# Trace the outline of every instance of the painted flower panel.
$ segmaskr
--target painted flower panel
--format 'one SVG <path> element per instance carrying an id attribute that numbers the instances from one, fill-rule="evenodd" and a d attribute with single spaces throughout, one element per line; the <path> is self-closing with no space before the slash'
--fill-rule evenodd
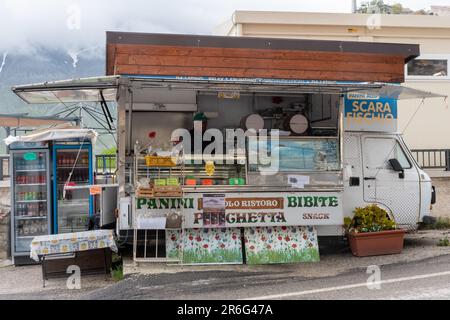
<path id="1" fill-rule="evenodd" d="M 181 230 L 166 230 L 166 257 L 169 259 L 180 259 L 180 255 L 181 237 L 182 233 Z"/>
<path id="2" fill-rule="evenodd" d="M 239 264 L 243 262 L 241 238 L 240 237 L 240 230 L 235 228 L 206 229 L 186 229 L 183 233 L 180 231 L 166 231 L 166 250 L 168 258 L 177 258 L 182 259 L 183 264 Z"/>
<path id="3" fill-rule="evenodd" d="M 314 262 L 319 261 L 319 253 L 317 235 L 315 228 L 311 227 L 286 227 L 281 227 L 245 228 L 245 237 L 246 259 L 248 264 L 274 264 L 283 263 L 306 262 Z"/>

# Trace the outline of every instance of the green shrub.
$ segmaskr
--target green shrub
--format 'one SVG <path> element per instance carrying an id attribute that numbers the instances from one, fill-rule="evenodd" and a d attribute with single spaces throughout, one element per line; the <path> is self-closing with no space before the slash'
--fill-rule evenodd
<path id="1" fill-rule="evenodd" d="M 439 217 L 434 225 L 434 228 L 439 230 L 444 229 L 449 229 L 450 227 L 450 219 L 445 217 Z"/>
<path id="2" fill-rule="evenodd" d="M 119 281 L 123 280 L 124 276 L 123 275 L 123 260 L 121 255 L 114 253 L 112 255 L 111 275 L 111 276 L 114 281 Z"/>
<path id="3" fill-rule="evenodd" d="M 395 230 L 397 227 L 395 221 L 391 220 L 386 210 L 383 209 L 374 204 L 361 208 L 356 208 L 354 211 L 354 215 L 353 219 L 347 218 L 344 221 L 345 227 L 347 231 L 352 232 L 376 232 L 388 230 Z"/>
<path id="4" fill-rule="evenodd" d="M 450 229 L 450 218 L 446 217 L 438 217 L 434 223 L 430 224 L 421 223 L 419 226 L 419 229 L 422 230 L 445 230 Z"/>
<path id="5" fill-rule="evenodd" d="M 442 238 L 444 239 L 440 239 L 438 243 L 438 246 L 444 247 L 448 247 L 450 244 L 450 242 L 448 238 Z"/>
<path id="6" fill-rule="evenodd" d="M 119 266 L 115 268 L 111 268 L 111 276 L 114 281 L 119 281 L 123 280 L 124 277 L 123 272 L 123 266 Z"/>

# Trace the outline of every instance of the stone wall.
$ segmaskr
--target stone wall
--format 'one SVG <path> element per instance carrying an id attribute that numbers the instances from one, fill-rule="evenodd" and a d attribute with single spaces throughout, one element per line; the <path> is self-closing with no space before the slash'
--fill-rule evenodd
<path id="1" fill-rule="evenodd" d="M 10 191 L 9 182 L 1 181 L 5 184 L 0 187 L 0 260 L 10 258 L 10 238 L 11 240 L 10 231 Z"/>
<path id="2" fill-rule="evenodd" d="M 9 212 L 0 213 L 0 260 L 6 259 L 10 257 L 10 214 L 8 209 L 7 211 Z"/>
<path id="3" fill-rule="evenodd" d="M 432 211 L 432 215 L 436 217 L 450 217 L 450 177 L 433 177 L 432 182 L 436 189 L 436 198 L 437 200 L 435 205 L 433 205 Z"/>

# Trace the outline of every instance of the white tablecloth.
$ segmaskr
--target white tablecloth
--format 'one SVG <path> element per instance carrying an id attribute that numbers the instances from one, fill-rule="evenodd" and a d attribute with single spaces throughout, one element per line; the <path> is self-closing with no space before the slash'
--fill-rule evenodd
<path id="1" fill-rule="evenodd" d="M 39 261 L 39 256 L 43 256 L 52 254 L 69 253 L 91 250 L 107 248 L 109 247 L 113 252 L 118 252 L 118 250 L 113 235 L 113 230 L 94 230 L 92 231 L 52 235 L 39 236 L 34 238 L 31 243 L 31 249 L 30 256 L 34 261 Z"/>

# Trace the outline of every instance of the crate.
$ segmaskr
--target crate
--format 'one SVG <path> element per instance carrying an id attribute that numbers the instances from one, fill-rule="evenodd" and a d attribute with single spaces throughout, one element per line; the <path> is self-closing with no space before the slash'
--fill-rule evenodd
<path id="1" fill-rule="evenodd" d="M 182 190 L 181 186 L 154 186 L 154 188 L 139 188 L 136 193 L 137 198 L 151 198 L 172 197 L 182 197 Z"/>
<path id="2" fill-rule="evenodd" d="M 153 189 L 149 188 L 139 188 L 136 193 L 137 197 L 140 198 L 152 198 L 154 197 L 154 193 Z"/>
<path id="3" fill-rule="evenodd" d="M 182 197 L 182 188 L 179 186 L 155 186 L 153 190 L 154 194 L 154 197 Z"/>
<path id="4" fill-rule="evenodd" d="M 175 167 L 176 165 L 176 158 L 174 157 L 153 156 L 152 156 L 145 156 L 146 164 L 149 167 Z"/>

